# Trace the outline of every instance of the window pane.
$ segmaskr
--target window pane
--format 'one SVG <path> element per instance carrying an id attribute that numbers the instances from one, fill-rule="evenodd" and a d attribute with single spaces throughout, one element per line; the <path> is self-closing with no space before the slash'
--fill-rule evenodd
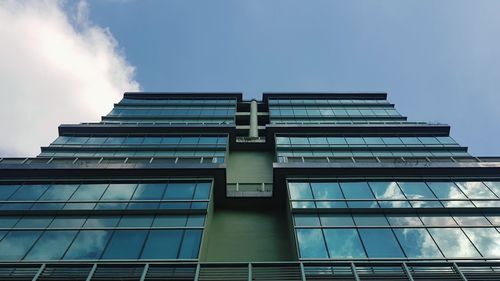
<path id="1" fill-rule="evenodd" d="M 369 188 L 368 184 L 365 182 L 344 182 L 346 183 L 341 183 L 342 190 L 347 200 L 348 199 L 371 199 L 375 197 L 373 195 Z"/>
<path id="2" fill-rule="evenodd" d="M 166 186 L 166 184 L 154 183 L 150 184 L 139 184 L 132 198 L 134 200 L 161 200 L 162 197 Z"/>
<path id="3" fill-rule="evenodd" d="M 45 192 L 48 187 L 44 185 L 23 185 L 8 199 L 11 201 L 21 201 L 36 200 Z"/>
<path id="4" fill-rule="evenodd" d="M 365 253 L 357 232 L 355 229 L 324 229 L 324 232 L 329 254 L 331 259 L 342 258 L 367 258 Z"/>
<path id="5" fill-rule="evenodd" d="M 75 216 L 73 217 L 56 217 L 52 222 L 49 227 L 50 228 L 80 228 L 84 223 L 87 217 L 83 216 Z"/>
<path id="6" fill-rule="evenodd" d="M 78 189 L 73 195 L 70 200 L 71 201 L 86 201 L 97 200 L 101 197 L 105 190 L 107 186 L 107 184 L 85 184 L 79 186 Z"/>
<path id="7" fill-rule="evenodd" d="M 173 259 L 177 258 L 177 254 L 179 249 L 183 232 L 182 230 L 151 230 L 144 247 L 141 259 Z"/>
<path id="8" fill-rule="evenodd" d="M 339 184 L 335 182 L 328 183 L 312 182 L 311 185 L 312 190 L 315 199 L 344 199 L 342 194 L 340 188 Z"/>
<path id="9" fill-rule="evenodd" d="M 19 187 L 18 185 L 0 185 L 0 200 L 7 200 Z"/>
<path id="10" fill-rule="evenodd" d="M 463 230 L 474 244 L 479 251 L 481 252 L 484 257 L 500 257 L 500 234 L 493 228 L 464 228 Z"/>
<path id="11" fill-rule="evenodd" d="M 64 260 L 99 259 L 111 235 L 112 231 L 102 230 L 85 230 L 80 232 L 68 250 L 64 257 Z"/>
<path id="12" fill-rule="evenodd" d="M 369 258 L 392 258 L 405 257 L 394 235 L 390 229 L 358 229 Z"/>
<path id="13" fill-rule="evenodd" d="M 36 243 L 23 260 L 57 260 L 61 259 L 77 232 L 78 231 L 46 231 Z"/>
<path id="14" fill-rule="evenodd" d="M 23 218 L 16 224 L 15 228 L 44 228 L 48 226 L 51 222 L 53 219 L 53 217 L 45 216 L 27 216 Z"/>
<path id="15" fill-rule="evenodd" d="M 140 215 L 142 216 L 136 215 L 127 215 L 129 216 L 124 215 L 121 219 L 118 226 L 121 227 L 150 227 L 152 223 L 154 215 Z"/>
<path id="16" fill-rule="evenodd" d="M 487 219 L 483 216 L 473 215 L 453 215 L 454 218 L 460 226 L 474 226 L 491 225 Z"/>
<path id="17" fill-rule="evenodd" d="M 1 216 L 0 219 L 0 228 L 10 228 L 12 227 L 19 221 L 20 217 L 21 216 Z"/>
<path id="18" fill-rule="evenodd" d="M 386 216 L 391 226 L 421 226 L 423 225 L 421 221 L 418 216 L 404 215 L 388 215 Z"/>
<path id="19" fill-rule="evenodd" d="M 22 258 L 35 242 L 38 238 L 42 232 L 40 231 L 10 231 L 3 239 L 0 243 L 0 260 L 18 260 Z"/>
<path id="20" fill-rule="evenodd" d="M 195 189 L 195 184 L 193 183 L 168 183 L 167 188 L 163 199 L 175 199 L 179 200 L 183 199 L 190 200 L 193 198 L 193 194 Z"/>
<path id="21" fill-rule="evenodd" d="M 352 215 L 342 215 L 326 214 L 322 214 L 324 215 L 320 215 L 321 220 L 321 224 L 324 226 L 354 226 L 354 222 L 351 216 Z"/>
<path id="22" fill-rule="evenodd" d="M 211 184 L 210 182 L 207 182 L 203 183 L 197 183 L 196 186 L 196 190 L 194 195 L 194 199 L 197 200 L 208 200 L 210 195 L 210 188 Z"/>
<path id="23" fill-rule="evenodd" d="M 405 199 L 405 198 L 398 186 L 396 182 L 369 182 L 369 184 L 374 194 L 377 199 Z"/>
<path id="24" fill-rule="evenodd" d="M 325 243 L 323 237 L 322 231 L 319 229 L 297 229 L 296 231 L 300 254 L 300 258 L 317 258 L 319 259 L 324 258 L 328 258 L 326 249 L 325 248 Z"/>
<path id="25" fill-rule="evenodd" d="M 397 238 L 402 246 L 405 253 L 408 258 L 435 258 L 442 257 L 441 253 L 429 234 L 425 229 L 394 229 Z"/>
<path id="26" fill-rule="evenodd" d="M 118 230 L 114 232 L 114 233 L 101 259 L 136 259 L 138 258 L 145 240 L 148 230 Z"/>
<path id="27" fill-rule="evenodd" d="M 467 198 L 464 195 L 453 182 L 426 182 L 439 199 L 463 199 Z"/>
<path id="28" fill-rule="evenodd" d="M 57 200 L 64 200 L 64 201 L 68 200 L 73 193 L 74 193 L 78 186 L 79 185 L 51 185 L 43 195 L 43 196 L 39 199 L 44 201 Z"/>
<path id="29" fill-rule="evenodd" d="M 497 197 L 481 182 L 456 182 L 456 183 L 465 194 L 470 198 L 480 198 L 478 199 L 487 198 L 492 198 L 496 199 Z"/>
<path id="30" fill-rule="evenodd" d="M 186 224 L 186 215 L 157 215 L 154 221 L 153 226 L 154 227 L 184 227 Z"/>
<path id="31" fill-rule="evenodd" d="M 295 225 L 298 226 L 320 226 L 320 222 L 317 214 L 296 214 L 294 215 Z"/>
<path id="32" fill-rule="evenodd" d="M 464 234 L 461 229 L 451 228 L 429 228 L 430 233 L 441 250 L 446 257 L 465 257 L 469 258 L 480 257 L 480 255 Z"/>
<path id="33" fill-rule="evenodd" d="M 388 222 L 386 219 L 384 215 L 353 215 L 353 218 L 357 226 L 389 226 Z"/>
<path id="34" fill-rule="evenodd" d="M 183 239 L 178 259 L 197 259 L 200 246 L 202 230 L 186 230 Z"/>
<path id="35" fill-rule="evenodd" d="M 136 184 L 110 184 L 108 188 L 101 199 L 102 200 L 129 200 L 132 196 L 135 190 L 136 186 Z"/>
<path id="36" fill-rule="evenodd" d="M 500 197 L 500 182 L 483 182 L 499 197 Z"/>
<path id="37" fill-rule="evenodd" d="M 456 223 L 450 215 L 420 215 L 420 217 L 423 222 L 426 226 L 454 226 L 458 225 Z"/>
<path id="38" fill-rule="evenodd" d="M 292 200 L 297 199 L 313 199 L 312 195 L 311 190 L 308 183 L 289 182 L 288 185 L 290 193 L 290 197 Z"/>
<path id="39" fill-rule="evenodd" d="M 410 199 L 434 199 L 436 198 L 434 194 L 433 194 L 425 183 L 421 182 L 400 182 L 398 183 L 401 188 L 406 196 Z"/>
<path id="40" fill-rule="evenodd" d="M 205 222 L 205 215 L 189 215 L 186 227 L 203 227 Z"/>
<path id="41" fill-rule="evenodd" d="M 97 216 L 95 217 L 89 217 L 85 223 L 84 227 L 87 228 L 98 228 L 111 227 L 115 227 L 118 223 L 120 219 L 120 216 Z"/>

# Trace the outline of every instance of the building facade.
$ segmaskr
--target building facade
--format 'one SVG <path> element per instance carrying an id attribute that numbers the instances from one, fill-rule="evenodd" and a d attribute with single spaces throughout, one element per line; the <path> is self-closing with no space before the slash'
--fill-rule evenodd
<path id="1" fill-rule="evenodd" d="M 99 123 L 64 124 L 59 127 L 59 137 L 34 158 L 0 158 L 0 280 L 371 280 L 500 280 L 500 158 L 472 156 L 451 137 L 449 125 L 407 121 L 381 93 L 264 93 L 261 101 L 244 100 L 240 93 L 125 93 L 124 97 Z"/>

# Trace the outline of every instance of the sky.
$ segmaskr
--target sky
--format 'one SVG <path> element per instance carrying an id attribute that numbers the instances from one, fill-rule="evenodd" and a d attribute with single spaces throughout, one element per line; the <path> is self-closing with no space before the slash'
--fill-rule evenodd
<path id="1" fill-rule="evenodd" d="M 56 136 L 58 124 L 98 121 L 126 91 L 152 91 L 243 92 L 246 99 L 261 97 L 262 92 L 388 92 L 388 98 L 408 120 L 451 124 L 451 136 L 477 156 L 500 156 L 500 28 L 500 0 L 470 0 L 351 0 L 347 1 L 323 0 L 211 0 L 166 0 L 8 1 L 0 1 L 0 99 L 0 129 L 4 132 L 0 142 L 0 156 L 37 155 L 40 146 L 48 145 Z"/>

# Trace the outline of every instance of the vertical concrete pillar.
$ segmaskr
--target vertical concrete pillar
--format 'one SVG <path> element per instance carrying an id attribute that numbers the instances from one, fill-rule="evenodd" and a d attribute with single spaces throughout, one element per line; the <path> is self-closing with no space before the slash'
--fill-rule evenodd
<path id="1" fill-rule="evenodd" d="M 254 100 L 251 101 L 250 112 L 250 122 L 249 137 L 252 138 L 258 138 L 258 109 L 257 102 Z"/>

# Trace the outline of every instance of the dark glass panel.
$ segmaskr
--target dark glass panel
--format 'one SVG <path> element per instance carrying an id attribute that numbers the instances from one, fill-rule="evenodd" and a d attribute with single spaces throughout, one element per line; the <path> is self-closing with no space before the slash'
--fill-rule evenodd
<path id="1" fill-rule="evenodd" d="M 178 259 L 196 259 L 198 256 L 198 254 L 200 246 L 202 231 L 200 230 L 186 230 L 183 239 Z"/>
<path id="2" fill-rule="evenodd" d="M 179 250 L 183 232 L 182 230 L 151 230 L 143 250 L 141 258 L 144 259 L 176 259 L 178 255 Z"/>
<path id="3" fill-rule="evenodd" d="M 16 224 L 15 228 L 44 228 L 48 226 L 50 224 L 53 219 L 53 217 L 45 216 L 27 216 L 23 218 Z"/>
<path id="4" fill-rule="evenodd" d="M 441 253 L 433 240 L 429 234 L 425 229 L 410 228 L 402 229 L 393 229 L 405 253 L 408 258 L 438 258 L 443 257 Z"/>
<path id="5" fill-rule="evenodd" d="M 396 258 L 405 257 L 391 229 L 358 229 L 369 258 Z"/>
<path id="6" fill-rule="evenodd" d="M 118 226 L 121 227 L 150 227 L 153 221 L 154 216 L 152 215 L 123 215 L 121 219 Z"/>
<path id="7" fill-rule="evenodd" d="M 8 199 L 11 201 L 23 201 L 36 200 L 46 191 L 48 187 L 45 185 L 23 185 Z"/>
<path id="8" fill-rule="evenodd" d="M 357 232 L 355 229 L 324 229 L 324 233 L 328 249 L 329 255 L 331 259 L 346 258 L 366 258 L 366 255 Z"/>
<path id="9" fill-rule="evenodd" d="M 0 219 L 0 228 L 10 228 L 12 227 L 19 221 L 20 217 L 21 216 L 1 216 Z"/>
<path id="10" fill-rule="evenodd" d="M 81 230 L 64 256 L 64 260 L 90 260 L 99 259 L 111 235 L 112 231 L 102 230 Z"/>
<path id="11" fill-rule="evenodd" d="M 128 200 L 131 198 L 134 193 L 137 184 L 110 184 L 106 191 L 102 197 L 101 200 Z"/>
<path id="12" fill-rule="evenodd" d="M 138 259 L 147 234 L 149 230 L 116 230 L 113 235 L 101 259 Z"/>
<path id="13" fill-rule="evenodd" d="M 0 260 L 19 260 L 23 258 L 26 253 L 36 241 L 42 232 L 43 231 L 11 231 L 0 241 Z"/>
<path id="14" fill-rule="evenodd" d="M 389 226 L 389 224 L 387 220 L 384 215 L 353 215 L 353 218 L 357 226 Z"/>
<path id="15" fill-rule="evenodd" d="M 151 184 L 139 184 L 132 198 L 134 200 L 161 200 L 162 197 L 166 186 L 166 184 L 162 183 L 153 183 Z"/>
<path id="16" fill-rule="evenodd" d="M 78 188 L 76 192 L 74 193 L 70 199 L 70 201 L 88 201 L 99 200 L 102 195 L 107 187 L 109 185 L 105 184 L 83 184 L 78 187 Z"/>
<path id="17" fill-rule="evenodd" d="M 186 227 L 203 227 L 205 222 L 205 215 L 189 215 Z"/>
<path id="18" fill-rule="evenodd" d="M 190 200 L 194 197 L 193 196 L 195 188 L 195 183 L 168 183 L 167 188 L 165 193 L 163 199 L 168 199 L 179 200 L 183 199 Z"/>
<path id="19" fill-rule="evenodd" d="M 195 200 L 208 200 L 210 195 L 210 191 L 211 183 L 209 182 L 205 182 L 201 183 L 197 183 L 195 192 L 194 197 Z"/>
<path id="20" fill-rule="evenodd" d="M 113 227 L 117 226 L 118 223 L 120 219 L 120 216 L 90 216 L 87 220 L 84 225 L 84 228 L 98 228 Z"/>
<path id="21" fill-rule="evenodd" d="M 298 226 L 320 226 L 320 222 L 317 214 L 296 214 L 294 215 L 295 225 Z"/>
<path id="22" fill-rule="evenodd" d="M 50 225 L 49 228 L 80 228 L 85 222 L 86 218 L 85 216 L 81 216 L 61 217 L 57 217 L 57 215 Z"/>
<path id="23" fill-rule="evenodd" d="M 340 184 L 344 195 L 346 199 L 373 199 L 374 197 L 367 183 L 365 182 L 344 182 Z"/>
<path id="24" fill-rule="evenodd" d="M 351 216 L 352 215 L 334 214 L 321 214 L 320 216 L 321 224 L 324 226 L 354 226 L 354 222 Z"/>
<path id="25" fill-rule="evenodd" d="M 73 193 L 74 193 L 78 186 L 79 185 L 51 185 L 39 200 L 48 201 L 64 201 L 68 200 Z"/>
<path id="26" fill-rule="evenodd" d="M 0 185 L 0 200 L 7 200 L 19 187 L 19 185 Z"/>
<path id="27" fill-rule="evenodd" d="M 78 231 L 46 231 L 40 238 L 26 256 L 23 260 L 57 260 L 61 259 L 70 244 Z"/>

